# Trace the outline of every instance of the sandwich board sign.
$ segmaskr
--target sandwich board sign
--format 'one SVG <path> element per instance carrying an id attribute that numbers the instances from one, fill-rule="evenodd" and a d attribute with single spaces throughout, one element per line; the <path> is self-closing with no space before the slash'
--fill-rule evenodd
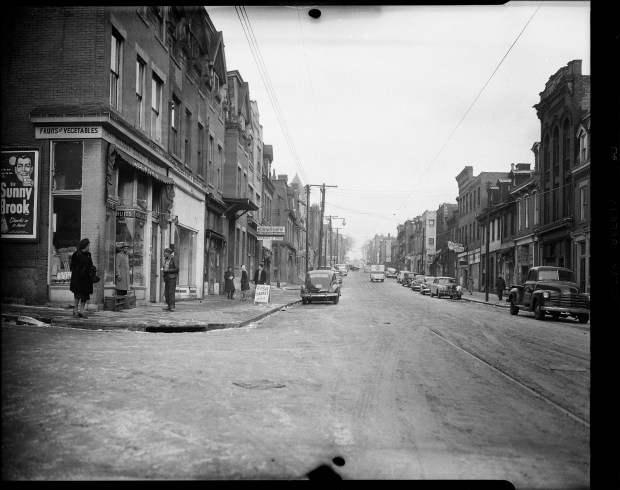
<path id="1" fill-rule="evenodd" d="M 264 304 L 269 305 L 271 304 L 270 291 L 271 285 L 256 285 L 254 300 L 254 304 Z"/>

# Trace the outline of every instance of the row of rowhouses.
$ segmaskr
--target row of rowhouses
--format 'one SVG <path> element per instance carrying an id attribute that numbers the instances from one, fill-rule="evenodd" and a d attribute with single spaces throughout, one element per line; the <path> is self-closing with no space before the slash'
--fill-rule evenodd
<path id="1" fill-rule="evenodd" d="M 69 260 L 82 238 L 89 237 L 94 261 L 101 277 L 91 300 L 100 307 L 115 290 L 115 260 L 120 243 L 130 245 L 131 288 L 140 301 L 162 301 L 162 249 L 172 247 L 180 264 L 177 294 L 180 298 L 222 293 L 224 270 L 231 265 L 238 279 L 242 263 L 251 274 L 263 261 L 271 282 L 296 282 L 302 270 L 306 223 L 305 201 L 298 178 L 289 184 L 287 175 L 275 176 L 273 146 L 264 144 L 257 101 L 251 99 L 249 85 L 237 70 L 227 70 L 223 33 L 217 31 L 204 7 L 162 6 L 113 7 L 107 6 L 20 6 L 9 9 L 2 19 L 2 258 L 2 295 L 25 299 L 28 303 L 71 302 Z"/>
<path id="2" fill-rule="evenodd" d="M 476 290 L 485 290 L 487 276 L 492 286 L 497 275 L 502 275 L 508 284 L 524 282 L 529 267 L 540 265 L 553 265 L 573 269 L 582 292 L 590 291 L 590 77 L 582 74 L 581 60 L 573 60 L 550 77 L 535 108 L 541 123 L 541 141 L 533 144 L 534 165 L 527 163 L 512 164 L 505 172 L 481 172 L 474 176 L 473 166 L 466 166 L 456 177 L 459 193 L 455 203 L 441 203 L 436 211 L 428 211 L 398 226 L 391 253 L 393 267 L 432 275 L 454 276 L 464 286 L 471 275 Z"/>

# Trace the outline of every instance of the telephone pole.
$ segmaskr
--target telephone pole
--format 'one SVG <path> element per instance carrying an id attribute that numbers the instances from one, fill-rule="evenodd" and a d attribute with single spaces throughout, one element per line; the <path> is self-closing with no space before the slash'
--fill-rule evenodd
<path id="1" fill-rule="evenodd" d="M 345 223 L 345 219 L 341 217 L 330 215 L 324 218 L 329 220 L 329 236 L 330 262 L 330 266 L 332 266 L 333 249 L 332 230 L 333 230 L 332 225 L 332 220 L 336 219 L 340 219 L 343 220 L 343 227 Z M 327 265 L 327 246 L 326 244 L 325 257 L 326 255 L 325 265 Z"/>
<path id="2" fill-rule="evenodd" d="M 320 269 L 321 262 L 322 248 L 323 226 L 324 213 L 325 201 L 325 191 L 326 187 L 336 188 L 337 186 L 332 185 L 328 185 L 324 184 L 319 185 L 315 185 L 309 184 L 307 187 L 307 194 L 309 197 L 310 187 L 321 187 L 321 208 L 320 217 L 319 224 L 320 222 L 319 241 L 318 260 L 317 264 Z M 308 253 L 308 243 L 306 243 L 306 253 Z M 308 269 L 308 263 L 306 259 L 306 273 Z"/>

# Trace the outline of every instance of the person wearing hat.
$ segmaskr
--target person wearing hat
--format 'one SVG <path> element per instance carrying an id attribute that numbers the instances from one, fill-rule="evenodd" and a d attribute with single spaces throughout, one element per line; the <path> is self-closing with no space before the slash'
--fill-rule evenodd
<path id="1" fill-rule="evenodd" d="M 128 254 L 129 246 L 127 243 L 123 242 L 119 244 L 119 250 L 115 258 L 115 266 L 116 292 L 117 295 L 126 295 L 129 288 L 130 276 L 129 259 Z"/>
<path id="2" fill-rule="evenodd" d="M 80 241 L 77 251 L 72 254 L 70 264 L 71 275 L 70 286 L 70 291 L 74 293 L 74 304 L 73 317 L 86 318 L 85 310 L 85 306 L 90 297 L 93 292 L 93 285 L 90 273 L 94 267 L 89 249 L 90 242 L 88 238 L 85 238 Z"/>
<path id="3" fill-rule="evenodd" d="M 164 263 L 162 268 L 165 286 L 164 291 L 165 300 L 168 306 L 162 309 L 166 311 L 175 311 L 175 297 L 176 285 L 179 268 L 177 263 L 172 253 L 172 249 L 167 247 L 164 251 Z"/>

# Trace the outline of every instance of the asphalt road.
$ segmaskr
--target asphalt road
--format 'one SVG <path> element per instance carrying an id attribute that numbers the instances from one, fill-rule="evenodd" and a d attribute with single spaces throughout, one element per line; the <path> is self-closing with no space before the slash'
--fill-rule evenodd
<path id="1" fill-rule="evenodd" d="M 2 402 L 3 480 L 225 479 L 311 479 L 319 468 L 345 479 L 506 479 L 519 488 L 589 488 L 589 438 L 590 328 L 569 320 L 539 322 L 529 315 L 510 316 L 508 310 L 487 305 L 423 296 L 399 285 L 392 279 L 373 284 L 361 270 L 345 277 L 340 304 L 299 305 L 242 328 L 195 333 L 159 333 L 99 331 L 3 324 L 2 329 Z"/>

